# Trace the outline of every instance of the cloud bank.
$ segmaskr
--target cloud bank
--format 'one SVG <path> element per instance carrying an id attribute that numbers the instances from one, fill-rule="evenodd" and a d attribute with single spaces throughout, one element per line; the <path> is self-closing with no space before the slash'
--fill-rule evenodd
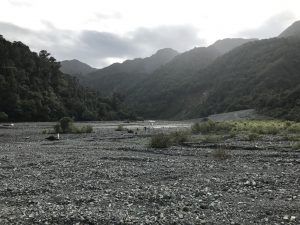
<path id="1" fill-rule="evenodd" d="M 59 60 L 71 59 L 75 58 L 96 67 L 100 67 L 107 66 L 109 59 L 124 59 L 149 56 L 159 49 L 168 47 L 180 51 L 184 51 L 199 45 L 203 46 L 206 42 L 198 36 L 198 30 L 191 26 L 182 25 L 172 26 L 161 26 L 153 28 L 139 28 L 124 35 L 120 35 L 112 33 L 89 30 L 78 31 L 57 29 L 51 23 L 44 21 L 45 30 L 35 30 L 25 29 L 10 23 L 0 22 L 0 28 L 1 34 L 7 39 L 13 41 L 21 41 L 30 46 L 31 50 L 38 51 L 44 49 L 51 53 L 53 56 Z"/>

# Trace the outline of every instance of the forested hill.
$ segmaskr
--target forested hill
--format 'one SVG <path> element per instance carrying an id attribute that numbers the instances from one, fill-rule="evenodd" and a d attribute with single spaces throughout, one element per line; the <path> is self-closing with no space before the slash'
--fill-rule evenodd
<path id="1" fill-rule="evenodd" d="M 239 47 L 220 57 L 207 67 L 189 77 L 188 79 L 181 83 L 168 89 L 169 95 L 163 93 L 148 100 L 144 100 L 145 104 L 135 105 L 140 112 L 145 112 L 144 117 L 169 118 L 177 119 L 188 118 L 195 118 L 217 113 L 253 108 L 275 117 L 296 120 L 300 120 L 300 38 L 291 37 L 289 38 L 276 38 L 251 42 Z"/>
<path id="2" fill-rule="evenodd" d="M 76 77 L 81 78 L 92 72 L 96 70 L 96 69 L 92 67 L 85 63 L 79 61 L 79 60 L 74 59 L 72 60 L 65 60 L 60 62 L 61 65 L 60 70 L 64 73 L 75 76 Z"/>
<path id="3" fill-rule="evenodd" d="M 122 63 L 115 63 L 109 66 L 102 69 L 97 70 L 87 75 L 81 80 L 83 84 L 96 90 L 97 90 L 106 95 L 110 95 L 115 92 L 124 94 L 125 93 L 146 77 L 150 75 L 153 71 L 172 60 L 179 52 L 169 48 L 165 48 L 157 51 L 156 53 L 149 57 L 143 58 L 139 58 L 131 60 L 127 60 Z"/>
<path id="4" fill-rule="evenodd" d="M 6 40 L 0 34 L 0 120 L 19 121 L 49 121 L 56 120 L 64 116 L 71 116 L 78 120 L 93 120 L 122 119 L 132 116 L 121 107 L 121 100 L 116 94 L 111 98 L 102 98 L 96 93 L 83 88 L 74 77 L 64 74 L 59 70 L 60 64 L 48 53 L 44 50 L 38 54 L 30 51 L 29 47 L 20 42 L 10 42 Z"/>

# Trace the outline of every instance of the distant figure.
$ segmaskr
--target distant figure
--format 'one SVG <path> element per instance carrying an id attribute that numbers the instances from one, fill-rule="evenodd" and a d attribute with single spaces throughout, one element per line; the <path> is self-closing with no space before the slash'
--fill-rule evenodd
<path id="1" fill-rule="evenodd" d="M 145 131 L 147 131 L 147 127 L 145 125 L 144 130 Z"/>
<path id="2" fill-rule="evenodd" d="M 57 133 L 57 136 L 52 135 L 44 139 L 46 139 L 50 141 L 54 141 L 59 140 L 59 133 Z"/>

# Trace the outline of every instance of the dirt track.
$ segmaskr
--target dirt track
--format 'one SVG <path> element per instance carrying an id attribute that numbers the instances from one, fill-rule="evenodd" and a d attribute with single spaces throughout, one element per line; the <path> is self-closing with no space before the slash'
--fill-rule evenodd
<path id="1" fill-rule="evenodd" d="M 53 125 L 49 123 L 31 123 L 17 124 L 14 129 L 0 129 L 0 224 L 248 224 L 300 224 L 300 153 L 289 148 L 289 143 L 274 139 L 268 139 L 253 143 L 233 140 L 222 143 L 219 147 L 209 145 L 177 147 L 162 150 L 148 148 L 147 144 L 151 133 L 162 129 L 175 130 L 177 125 L 183 127 L 190 124 L 175 124 L 166 122 L 151 131 L 143 131 L 144 124 L 133 124 L 134 128 L 140 127 L 137 135 L 114 131 L 118 123 L 94 123 L 95 133 L 61 135 L 61 140 L 52 142 L 43 139 L 48 135 L 42 134 L 42 130 Z M 226 160 L 220 160 L 214 156 L 214 148 L 220 148 L 220 146 L 236 146 L 234 150 L 230 147 L 226 151 L 230 157 Z M 242 150 L 244 146 L 249 146 L 248 150 Z"/>

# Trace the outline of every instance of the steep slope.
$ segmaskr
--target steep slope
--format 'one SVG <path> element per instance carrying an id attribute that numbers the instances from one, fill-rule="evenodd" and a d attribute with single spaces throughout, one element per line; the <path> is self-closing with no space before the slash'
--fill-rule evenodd
<path id="1" fill-rule="evenodd" d="M 60 62 L 61 65 L 60 70 L 61 71 L 66 74 L 72 75 L 80 78 L 96 70 L 96 69 L 90 66 L 89 65 L 79 61 L 79 60 L 74 59 L 72 60 L 65 60 Z"/>
<path id="2" fill-rule="evenodd" d="M 279 37 L 285 38 L 284 37 L 296 36 L 300 37 L 300 21 L 297 21 L 295 22 L 280 34 Z"/>
<path id="3" fill-rule="evenodd" d="M 94 92 L 80 86 L 76 78 L 64 74 L 59 70 L 60 64 L 44 50 L 38 54 L 30 51 L 29 47 L 20 42 L 10 42 L 6 40 L 0 34 L 0 114 L 2 119 L 7 119 L 11 121 L 44 121 L 57 120 L 64 116 L 71 116 L 78 120 L 124 119 L 130 115 L 122 109 L 120 105 L 120 99 L 116 95 L 111 98 L 102 98 Z"/>
<path id="4" fill-rule="evenodd" d="M 153 101 L 151 107 L 158 110 L 153 111 L 153 115 L 162 118 L 189 118 L 206 116 L 210 114 L 253 108 L 259 110 L 276 117 L 296 120 L 300 120 L 300 50 L 300 38 L 277 39 L 273 39 L 251 42 L 239 47 L 219 58 L 211 65 L 194 75 L 174 89 L 172 89 L 172 94 L 163 100 L 168 105 L 162 106 L 162 101 Z"/>
<path id="5" fill-rule="evenodd" d="M 254 40 L 252 39 L 223 39 L 225 40 L 220 40 L 208 47 L 199 47 L 183 53 L 177 56 L 171 61 L 155 71 L 136 85 L 135 87 L 129 90 L 126 102 L 140 114 L 146 117 L 161 117 L 168 118 L 169 114 L 164 115 L 164 112 L 168 111 L 169 104 L 170 104 L 169 100 L 176 96 L 176 90 L 179 90 L 183 83 L 190 79 L 191 76 L 200 70 L 205 68 L 220 56 L 236 47 Z M 176 114 L 178 112 L 172 111 Z"/>
<path id="6" fill-rule="evenodd" d="M 169 48 L 158 50 L 154 55 L 146 58 L 140 58 L 132 60 L 126 60 L 125 62 L 112 64 L 112 65 L 102 69 L 100 69 L 92 73 L 88 74 L 83 82 L 86 85 L 100 91 L 104 94 L 120 93 L 124 93 L 136 84 L 142 79 L 155 70 L 161 66 L 167 63 L 171 60 L 179 53 L 174 50 Z"/>

